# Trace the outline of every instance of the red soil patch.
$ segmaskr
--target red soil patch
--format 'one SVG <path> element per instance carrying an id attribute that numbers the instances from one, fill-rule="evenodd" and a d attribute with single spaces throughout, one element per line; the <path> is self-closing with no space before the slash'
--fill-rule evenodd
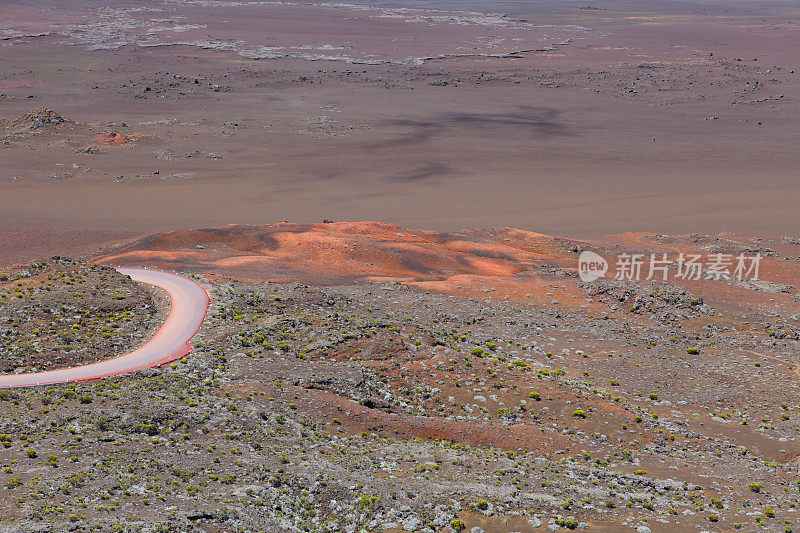
<path id="1" fill-rule="evenodd" d="M 450 234 L 408 230 L 394 225 L 371 222 L 303 225 L 285 223 L 263 226 L 230 226 L 200 230 L 171 232 L 146 238 L 122 247 L 114 255 L 103 257 L 99 261 L 120 264 L 145 264 L 192 270 L 201 273 L 215 273 L 251 281 L 300 279 L 329 284 L 357 281 L 393 281 L 417 285 L 421 288 L 481 295 L 485 286 L 503 287 L 503 297 L 525 298 L 527 294 L 547 292 L 548 288 L 540 276 L 533 276 L 529 270 L 537 268 L 543 261 L 568 263 L 570 253 L 554 239 L 538 234 L 502 228 Z M 499 293 L 485 296 L 501 297 Z"/>
<path id="2" fill-rule="evenodd" d="M 645 234 L 627 234 L 609 237 L 612 241 L 592 243 L 569 240 L 508 228 L 494 228 L 447 233 L 410 230 L 390 224 L 370 222 L 315 224 L 304 225 L 285 223 L 258 226 L 235 225 L 197 230 L 176 231 L 147 237 L 118 248 L 113 255 L 101 257 L 100 262 L 118 265 L 146 265 L 230 277 L 246 281 L 275 281 L 298 280 L 316 284 L 331 285 L 359 281 L 404 283 L 424 290 L 495 301 L 512 300 L 541 306 L 553 305 L 570 308 L 605 309 L 605 305 L 587 297 L 576 284 L 578 251 L 590 246 L 609 260 L 608 278 L 615 275 L 615 259 L 619 253 L 667 254 L 672 259 L 679 253 L 700 253 L 705 261 L 713 250 L 721 249 L 733 254 L 747 248 L 748 242 L 728 236 L 657 236 Z M 749 303 L 764 307 L 776 303 L 794 309 L 793 293 L 768 290 L 755 291 L 751 288 L 709 279 L 692 280 L 670 279 L 671 283 L 692 293 L 737 304 Z M 760 279 L 778 283 L 793 283 L 800 274 L 800 266 L 765 256 L 761 264 Z"/>
<path id="3" fill-rule="evenodd" d="M 137 134 L 125 135 L 114 132 L 107 132 L 96 136 L 92 139 L 98 144 L 108 146 L 132 146 L 136 144 L 158 141 L 158 138 L 152 135 L 141 135 Z"/>

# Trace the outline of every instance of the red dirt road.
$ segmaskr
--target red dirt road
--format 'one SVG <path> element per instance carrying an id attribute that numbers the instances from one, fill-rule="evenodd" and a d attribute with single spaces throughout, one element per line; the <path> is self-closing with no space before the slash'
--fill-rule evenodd
<path id="1" fill-rule="evenodd" d="M 145 367 L 155 367 L 186 355 L 191 349 L 189 341 L 195 334 L 205 318 L 209 301 L 208 293 L 198 284 L 186 278 L 165 272 L 133 268 L 117 268 L 119 272 L 129 276 L 135 281 L 155 285 L 167 291 L 171 302 L 170 312 L 163 325 L 148 342 L 131 352 L 115 358 L 88 365 L 44 372 L 0 376 L 0 388 L 36 386 L 73 381 L 90 380 L 132 372 Z"/>

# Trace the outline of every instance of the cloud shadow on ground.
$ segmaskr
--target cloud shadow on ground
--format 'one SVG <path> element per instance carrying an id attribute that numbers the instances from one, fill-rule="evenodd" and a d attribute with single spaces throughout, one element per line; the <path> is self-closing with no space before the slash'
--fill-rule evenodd
<path id="1" fill-rule="evenodd" d="M 382 125 L 402 132 L 393 138 L 373 144 L 372 148 L 377 149 L 424 143 L 436 137 L 447 134 L 449 130 L 466 126 L 474 127 L 477 133 L 491 129 L 505 128 L 519 131 L 520 134 L 533 138 L 571 135 L 567 127 L 558 121 L 561 111 L 552 109 L 527 106 L 519 106 L 515 112 L 501 113 L 448 112 L 439 114 L 429 120 L 395 119 L 385 121 Z"/>

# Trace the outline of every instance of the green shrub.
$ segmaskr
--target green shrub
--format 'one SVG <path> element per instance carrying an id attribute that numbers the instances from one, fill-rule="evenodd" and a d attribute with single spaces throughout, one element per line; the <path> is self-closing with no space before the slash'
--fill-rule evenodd
<path id="1" fill-rule="evenodd" d="M 376 496 L 369 495 L 365 495 L 358 499 L 356 504 L 359 509 L 367 511 L 374 511 L 380 506 L 381 502 L 381 498 Z"/>

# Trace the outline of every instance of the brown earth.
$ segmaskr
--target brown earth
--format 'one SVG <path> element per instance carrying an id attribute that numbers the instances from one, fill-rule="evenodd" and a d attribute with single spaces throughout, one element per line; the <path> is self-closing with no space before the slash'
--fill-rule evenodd
<path id="1" fill-rule="evenodd" d="M 32 262 L 43 257 L 49 257 L 54 255 L 76 257 L 94 254 L 101 250 L 112 248 L 138 236 L 136 232 L 130 232 L 107 230 L 96 230 L 92 231 L 61 228 L 42 229 L 13 227 L 3 227 L 0 231 L 0 267 L 4 267 Z"/>
<path id="2" fill-rule="evenodd" d="M 556 3 L 504 3 L 399 11 L 390 7 L 279 3 L 137 2 L 104 3 L 103 17 L 93 18 L 92 2 L 59 4 L 4 1 L 0 14 L 4 68 L 0 72 L 1 115 L 11 119 L 44 105 L 70 120 L 75 126 L 2 141 L 4 165 L 0 169 L 0 227 L 152 232 L 286 219 L 305 224 L 322 220 L 376 220 L 441 231 L 502 225 L 557 235 L 596 238 L 603 234 L 636 231 L 719 233 L 729 231 L 778 236 L 800 232 L 795 209 L 798 123 L 797 6 L 791 3 L 680 2 L 607 3 L 592 11 Z M 122 151 L 96 150 L 95 135 L 132 135 L 157 135 L 158 145 L 143 143 Z"/>

